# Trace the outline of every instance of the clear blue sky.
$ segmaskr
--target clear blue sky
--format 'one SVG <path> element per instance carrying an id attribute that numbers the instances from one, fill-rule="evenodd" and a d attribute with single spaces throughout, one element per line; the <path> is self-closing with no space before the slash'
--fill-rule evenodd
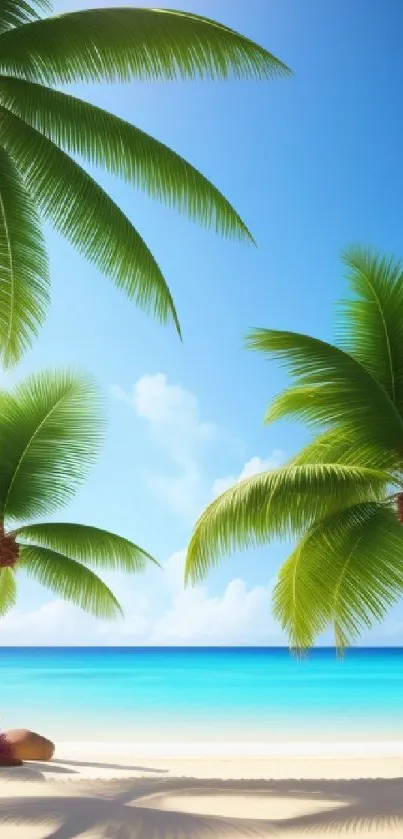
<path id="1" fill-rule="evenodd" d="M 267 458 L 277 449 L 288 455 L 306 438 L 298 426 L 280 425 L 264 430 L 261 419 L 268 401 L 286 383 L 281 369 L 242 349 L 242 338 L 250 326 L 284 327 L 331 338 L 333 305 L 344 289 L 339 251 L 353 241 L 403 255 L 403 188 L 402 49 L 403 6 L 400 0 L 326 0 L 178 0 L 165 2 L 162 7 L 176 7 L 213 17 L 255 39 L 285 61 L 295 71 L 292 79 L 266 83 L 190 83 L 85 87 L 73 91 L 127 119 L 173 147 L 205 173 L 232 201 L 257 239 L 257 249 L 220 239 L 101 172 L 97 177 L 130 216 L 158 258 L 174 294 L 183 329 L 184 344 L 180 344 L 172 328 L 162 328 L 136 310 L 113 286 L 52 232 L 48 234 L 53 283 L 52 313 L 32 352 L 18 373 L 56 363 L 84 366 L 96 375 L 107 399 L 110 421 L 104 453 L 88 484 L 62 517 L 99 524 L 131 537 L 163 560 L 185 547 L 191 528 L 192 498 L 187 512 L 178 509 L 180 492 L 193 493 L 195 507 L 210 500 L 214 480 L 237 475 L 252 457 Z M 286 546 L 271 546 L 265 551 L 227 561 L 207 582 L 202 609 L 219 611 L 234 578 L 241 578 L 244 599 L 257 597 L 256 620 L 263 614 L 259 597 L 286 554 Z M 172 420 L 139 417 L 131 405 L 110 395 L 115 386 L 129 394 L 140 379 L 140 387 L 158 385 L 159 398 L 172 397 L 171 385 L 180 385 L 187 409 L 186 430 L 172 428 Z M 161 583 L 147 577 L 133 585 L 143 604 L 138 606 L 136 592 L 127 607 L 132 617 L 142 607 L 145 621 L 165 620 L 173 605 Z M 20 609 L 38 610 L 51 599 L 25 582 L 21 590 Z M 262 641 L 272 629 L 264 628 L 255 637 L 249 612 L 245 632 L 234 633 L 235 640 Z M 156 637 L 149 628 L 142 633 L 127 628 L 126 641 L 132 644 Z M 388 642 L 400 642 L 399 611 L 389 622 Z M 55 12 L 88 6 L 80 0 L 56 0 Z M 95 623 L 83 623 L 81 642 L 94 642 Z M 191 434 L 183 458 L 174 447 L 182 432 Z M 214 424 L 210 440 L 201 441 L 198 424 Z M 59 630 L 57 640 L 68 643 L 71 631 Z M 26 641 L 10 627 L 4 637 Z M 186 640 L 206 639 L 204 628 Z M 166 379 L 141 379 L 161 373 Z M 386 640 L 378 630 L 372 641 Z M 183 597 L 175 588 L 172 599 Z M 195 398 L 189 409 L 189 391 Z"/>

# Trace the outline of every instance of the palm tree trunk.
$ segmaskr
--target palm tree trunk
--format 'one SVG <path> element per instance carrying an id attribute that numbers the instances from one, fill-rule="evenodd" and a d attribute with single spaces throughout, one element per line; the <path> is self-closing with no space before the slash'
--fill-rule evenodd
<path id="1" fill-rule="evenodd" d="M 4 525 L 0 525 L 0 568 L 14 567 L 18 559 L 19 553 L 19 549 L 14 537 L 4 533 Z"/>
<path id="2" fill-rule="evenodd" d="M 399 522 L 403 524 L 403 492 L 397 494 L 397 514 Z"/>

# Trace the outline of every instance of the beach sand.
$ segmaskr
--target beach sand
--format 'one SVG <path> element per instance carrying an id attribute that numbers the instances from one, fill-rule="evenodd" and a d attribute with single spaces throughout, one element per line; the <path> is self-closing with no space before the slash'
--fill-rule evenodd
<path id="1" fill-rule="evenodd" d="M 50 764 L 30 763 L 16 769 L 0 769 L 0 835 L 6 839 L 199 839 L 227 839 L 243 837 L 282 837 L 314 836 L 318 839 L 342 835 L 383 838 L 403 836 L 403 744 L 361 744 L 353 748 L 339 744 L 304 747 L 288 744 L 276 754 L 257 754 L 245 746 L 227 745 L 223 750 L 207 744 L 192 753 L 192 745 L 159 747 L 155 744 L 143 744 L 59 743 L 53 760 Z"/>

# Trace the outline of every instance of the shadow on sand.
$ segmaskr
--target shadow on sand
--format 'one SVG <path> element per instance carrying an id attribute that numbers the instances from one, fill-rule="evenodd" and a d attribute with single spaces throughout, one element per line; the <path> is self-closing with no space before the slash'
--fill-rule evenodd
<path id="1" fill-rule="evenodd" d="M 62 760 L 52 759 L 51 765 L 52 767 L 58 764 L 64 767 L 86 767 L 103 769 L 126 770 L 131 771 L 148 772 L 158 774 L 165 774 L 168 770 L 157 768 L 153 768 L 141 766 L 132 766 L 124 764 L 118 764 L 102 762 L 94 762 L 71 760 Z"/>
<path id="2" fill-rule="evenodd" d="M 203 839 L 213 839 L 245 837 L 280 837 L 284 835 L 306 835 L 353 832 L 361 828 L 376 830 L 400 826 L 403 836 L 403 778 L 385 779 L 338 780 L 207 781 L 187 779 L 156 778 L 146 779 L 85 782 L 76 787 L 74 783 L 61 786 L 52 782 L 53 794 L 0 799 L 0 825 L 10 823 L 21 825 L 43 824 L 41 839 L 75 839 L 87 833 L 100 839 Z M 281 818 L 260 819 L 202 815 L 197 815 L 197 799 L 206 801 L 216 796 L 238 796 L 265 799 L 265 809 L 270 814 L 270 799 L 283 802 L 283 814 Z M 287 818 L 287 805 L 293 798 L 309 804 L 309 812 Z M 182 799 L 187 796 L 191 797 L 193 812 L 175 810 L 175 796 Z M 158 799 L 163 800 L 163 796 L 170 798 L 170 810 L 158 809 Z"/>

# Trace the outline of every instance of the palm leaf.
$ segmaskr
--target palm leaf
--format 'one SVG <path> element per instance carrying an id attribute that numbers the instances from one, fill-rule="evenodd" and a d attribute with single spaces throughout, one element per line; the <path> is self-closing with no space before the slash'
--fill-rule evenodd
<path id="1" fill-rule="evenodd" d="M 403 326 L 401 314 L 403 307 L 403 264 L 396 259 L 380 256 L 374 252 L 358 248 L 351 248 L 344 253 L 344 261 L 348 269 L 348 278 L 354 293 L 354 298 L 343 301 L 338 322 L 338 334 L 344 348 L 362 363 L 386 391 L 401 413 L 403 409 Z"/>
<path id="2" fill-rule="evenodd" d="M 61 506 L 71 497 L 86 476 L 99 448 L 103 423 L 99 413 L 100 403 L 92 381 L 86 377 L 66 371 L 57 373 L 45 372 L 30 376 L 17 387 L 13 395 L 0 399 L 0 447 L 2 454 L 2 468 L 0 474 L 0 501 L 3 518 L 20 519 L 44 514 Z"/>
<path id="3" fill-rule="evenodd" d="M 384 495 L 385 485 L 392 479 L 386 471 L 367 469 L 359 466 L 332 464 L 305 464 L 307 465 L 285 467 L 256 475 L 241 482 L 217 498 L 204 512 L 197 522 L 188 550 L 185 575 L 192 583 L 203 578 L 211 567 L 217 563 L 222 556 L 241 548 L 250 548 L 264 543 L 273 538 L 292 538 L 303 533 L 316 521 L 361 501 L 375 499 Z"/>
<path id="4" fill-rule="evenodd" d="M 0 8 L 0 33 L 1 33 L 13 27 L 33 21 L 39 18 L 38 11 L 51 12 L 51 4 L 44 0 L 35 0 L 35 6 L 25 0 L 2 0 Z"/>
<path id="5" fill-rule="evenodd" d="M 2 616 L 8 612 L 15 604 L 16 600 L 16 591 L 15 572 L 10 568 L 4 568 L 0 570 L 0 616 Z"/>
<path id="6" fill-rule="evenodd" d="M 24 177 L 28 189 L 45 216 L 74 246 L 107 275 L 146 311 L 151 311 L 163 322 L 172 317 L 179 331 L 179 326 L 171 294 L 157 263 L 141 237 L 124 214 L 98 184 L 75 162 L 48 139 L 7 110 L 0 106 L 0 121 L 4 135 L 3 142 Z"/>
<path id="7" fill-rule="evenodd" d="M 401 471 L 402 457 L 398 452 L 385 448 L 376 442 L 369 442 L 365 432 L 362 440 L 356 429 L 352 430 L 343 424 L 320 434 L 289 460 L 291 465 L 297 465 L 319 463 L 337 463 L 354 465 L 359 464 L 368 468 L 377 469 L 386 469 L 398 477 Z"/>
<path id="8" fill-rule="evenodd" d="M 121 607 L 112 592 L 100 578 L 92 571 L 73 559 L 42 547 L 32 546 L 21 546 L 17 567 L 23 570 L 45 587 L 49 589 L 59 597 L 68 601 L 99 618 L 108 619 L 114 618 L 122 614 Z"/>
<path id="9" fill-rule="evenodd" d="M 264 424 L 268 425 L 274 422 L 284 419 L 297 419 L 308 423 L 312 423 L 312 405 L 316 405 L 321 399 L 326 398 L 326 391 L 323 398 L 323 391 L 324 385 L 318 384 L 314 386 L 293 386 L 288 388 L 275 396 L 268 406 L 264 418 Z"/>
<path id="10" fill-rule="evenodd" d="M 105 8 L 85 10 L 30 23 L 2 34 L 0 49 L 0 72 L 48 84 L 100 81 L 128 81 L 135 77 L 146 80 L 203 77 L 214 78 L 226 78 L 230 76 L 259 79 L 289 74 L 288 68 L 270 53 L 247 38 L 216 22 L 190 13 L 159 9 L 127 8 Z"/>
<path id="11" fill-rule="evenodd" d="M 389 395 L 369 371 L 357 359 L 335 346 L 307 335 L 284 331 L 257 329 L 251 332 L 247 341 L 249 347 L 279 359 L 286 365 L 294 378 L 298 391 L 291 396 L 291 406 L 294 416 L 300 404 L 300 415 L 315 427 L 341 423 L 352 429 L 358 429 L 362 437 L 366 432 L 369 442 L 376 441 L 388 448 L 399 452 L 403 451 L 403 420 Z M 275 407 L 275 417 L 280 416 L 278 401 Z M 270 408 L 266 418 L 270 420 Z"/>
<path id="12" fill-rule="evenodd" d="M 343 647 L 359 636 L 363 629 L 369 629 L 375 621 L 381 620 L 403 592 L 403 530 L 390 506 L 369 503 L 358 505 L 317 523 L 301 542 L 280 570 L 279 579 L 274 595 L 274 612 L 288 632 L 292 645 L 302 647 L 311 646 L 316 637 L 326 626 L 335 625 L 339 645 Z"/>
<path id="13" fill-rule="evenodd" d="M 18 361 L 31 342 L 43 321 L 49 302 L 49 282 L 46 250 L 37 213 L 14 162 L 4 148 L 0 147 L 0 357 L 6 367 Z"/>
<path id="14" fill-rule="evenodd" d="M 152 196 L 186 213 L 188 217 L 216 230 L 220 234 L 252 239 L 251 235 L 239 216 L 226 199 L 201 173 L 165 145 L 129 123 L 101 109 L 74 97 L 36 84 L 8 77 L 0 77 L 1 104 L 69 153 L 82 156 L 91 163 L 105 168 L 114 175 L 120 176 L 146 191 Z"/>
<path id="15" fill-rule="evenodd" d="M 152 556 L 130 541 L 122 537 L 101 529 L 80 524 L 60 523 L 39 523 L 21 527 L 13 532 L 19 544 L 32 544 L 50 549 L 83 563 L 104 569 L 113 570 L 119 570 L 129 573 L 136 573 L 144 570 L 149 566 L 150 562 L 158 565 Z"/>

